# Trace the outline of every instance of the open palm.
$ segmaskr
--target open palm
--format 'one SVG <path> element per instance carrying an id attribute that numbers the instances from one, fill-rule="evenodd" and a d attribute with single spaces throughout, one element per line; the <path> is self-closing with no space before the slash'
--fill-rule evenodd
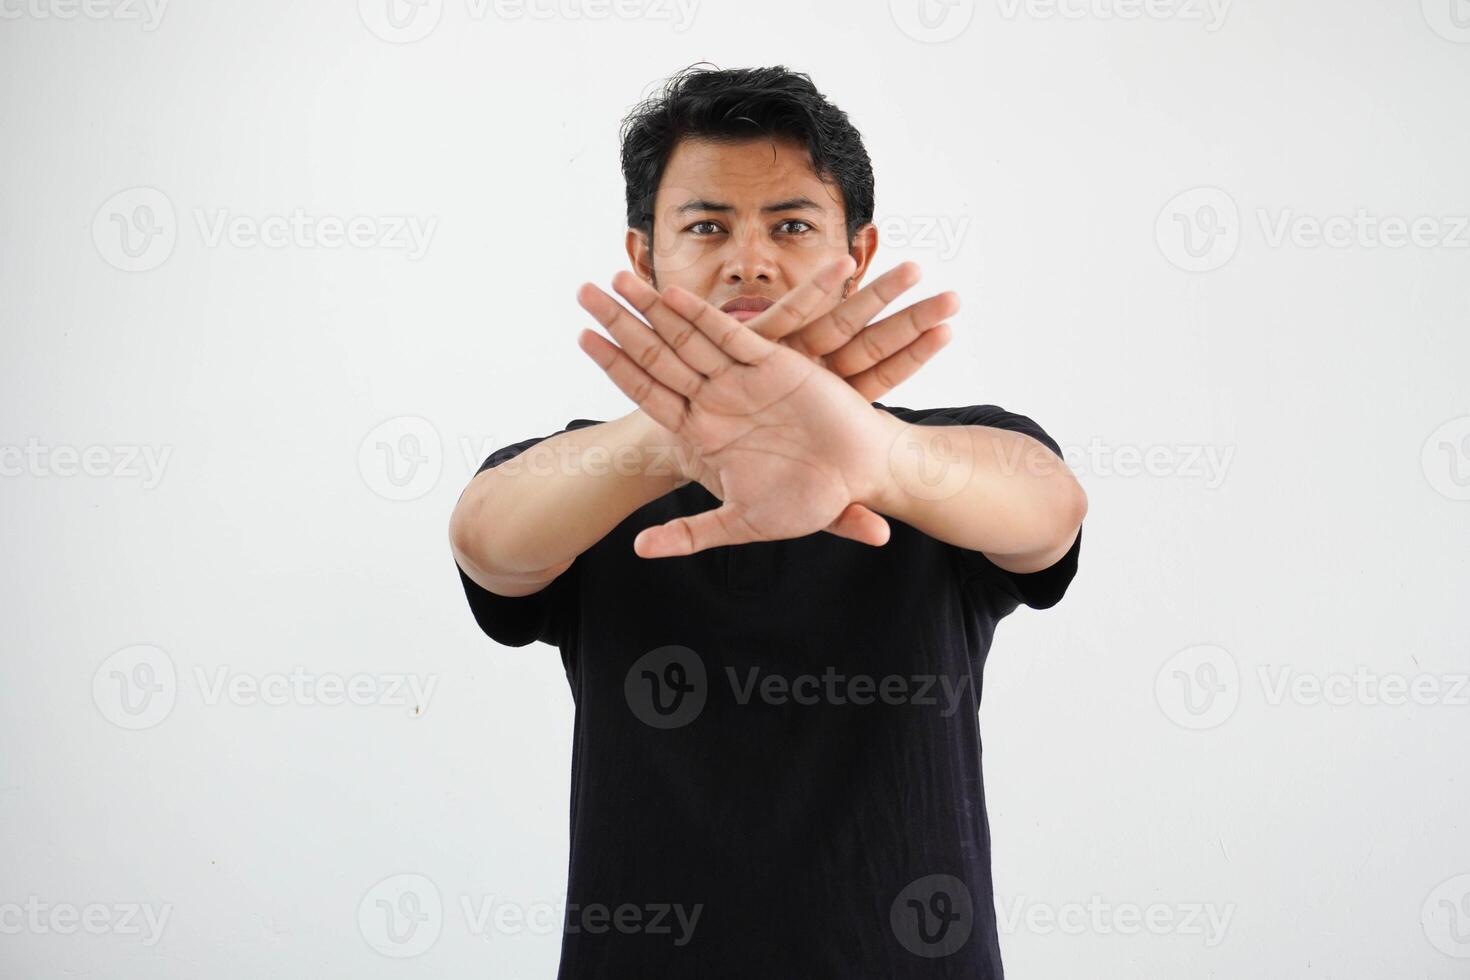
<path id="1" fill-rule="evenodd" d="M 723 545 L 798 537 L 828 528 L 846 515 L 844 535 L 876 546 L 887 541 L 887 523 L 860 504 L 875 491 L 885 473 L 890 417 L 868 403 L 858 391 L 808 356 L 766 338 L 684 290 L 670 286 L 662 301 L 677 317 L 663 317 L 652 329 L 619 320 L 607 324 L 616 344 L 587 329 L 578 342 L 627 396 L 687 448 L 688 477 L 699 481 L 724 502 L 720 508 L 644 530 L 635 541 L 635 551 L 646 558 L 683 555 Z"/>

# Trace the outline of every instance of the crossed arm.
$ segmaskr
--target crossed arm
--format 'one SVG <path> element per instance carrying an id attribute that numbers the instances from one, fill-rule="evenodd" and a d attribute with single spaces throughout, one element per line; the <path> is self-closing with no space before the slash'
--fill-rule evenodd
<path id="1" fill-rule="evenodd" d="M 877 546 L 887 541 L 886 514 L 956 546 L 978 550 L 1006 570 L 1030 573 L 1052 565 L 1074 542 L 1087 502 L 1073 475 L 1047 447 L 1023 434 L 981 426 L 921 426 L 905 423 L 868 403 L 919 368 L 948 338 L 941 320 L 958 306 L 954 294 L 940 294 L 868 327 L 881 308 L 917 280 L 917 268 L 905 263 L 823 316 L 812 315 L 852 271 L 845 257 L 745 325 L 677 287 L 660 293 L 626 273 L 613 281 L 615 288 L 643 316 L 642 321 L 595 287 L 585 286 L 578 299 L 617 342 L 584 330 L 578 343 L 639 409 L 621 419 L 545 439 L 511 462 L 479 474 L 461 497 L 450 526 L 455 557 L 470 578 L 497 595 L 526 595 L 545 586 L 629 513 L 683 483 L 696 478 L 724 503 L 714 510 L 646 529 L 634 541 L 643 558 L 681 555 L 728 544 L 796 537 L 823 530 Z M 594 448 L 640 461 L 615 477 L 557 463 Z"/>

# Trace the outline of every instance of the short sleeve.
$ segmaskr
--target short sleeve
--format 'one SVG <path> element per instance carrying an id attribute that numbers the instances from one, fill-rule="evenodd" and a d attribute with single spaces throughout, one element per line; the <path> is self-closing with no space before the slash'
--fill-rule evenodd
<path id="1" fill-rule="evenodd" d="M 569 624 L 577 614 L 576 599 L 581 562 L 579 557 L 560 575 L 544 588 L 529 595 L 514 597 L 503 596 L 490 592 L 469 578 L 456 562 L 456 567 L 475 621 L 487 636 L 504 646 L 521 647 L 537 640 L 560 647 L 567 637 Z M 481 464 L 476 474 L 512 459 L 537 443 L 560 433 L 598 423 L 592 420 L 576 419 L 558 432 L 526 439 L 496 450 Z"/>
<path id="2" fill-rule="evenodd" d="M 989 604 L 1000 618 L 1022 604 L 1037 609 L 1051 608 L 1062 599 L 1078 569 L 1082 534 L 1081 528 L 1068 552 L 1047 568 L 1031 573 L 1013 572 L 1000 568 L 981 551 L 955 547 L 955 551 L 965 586 L 973 595 Z M 921 424 L 954 425 L 978 425 L 1015 431 L 1033 437 L 1062 459 L 1063 454 L 1058 443 L 1031 418 L 991 405 L 979 405 L 960 408 L 944 409 L 917 422 Z"/>

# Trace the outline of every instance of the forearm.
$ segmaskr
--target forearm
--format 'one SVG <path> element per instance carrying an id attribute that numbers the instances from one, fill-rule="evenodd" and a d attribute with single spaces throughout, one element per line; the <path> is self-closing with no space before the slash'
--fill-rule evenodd
<path id="1" fill-rule="evenodd" d="M 450 538 L 457 561 L 471 579 L 497 594 L 514 595 L 537 591 L 636 509 L 674 489 L 683 481 L 672 447 L 660 444 L 663 431 L 640 410 L 615 420 L 559 434 L 535 444 L 511 460 L 477 474 L 464 491 L 451 517 Z"/>
<path id="2" fill-rule="evenodd" d="M 1057 561 L 1073 543 L 1087 508 L 1086 494 L 1062 459 L 1039 441 L 1018 432 L 984 426 L 923 426 L 894 420 L 885 478 L 881 481 L 876 510 L 955 546 L 981 551 L 1003 568 L 1016 572 L 1038 571 Z"/>

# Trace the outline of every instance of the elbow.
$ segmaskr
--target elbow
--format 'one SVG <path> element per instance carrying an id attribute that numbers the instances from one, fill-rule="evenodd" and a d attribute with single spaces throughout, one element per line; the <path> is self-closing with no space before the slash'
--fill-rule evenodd
<path id="1" fill-rule="evenodd" d="M 1058 556 L 1066 553 L 1075 541 L 1088 510 L 1088 498 L 1081 485 L 1071 473 L 1067 472 L 1065 476 L 1065 489 L 1059 493 L 1059 498 L 1051 525 L 1055 536 L 1051 544 L 1051 553 Z"/>
<path id="2" fill-rule="evenodd" d="M 475 512 L 478 508 L 470 493 L 466 492 L 460 498 L 451 514 L 448 526 L 448 538 L 452 553 L 457 563 L 463 568 L 478 564 L 476 556 L 479 549 L 477 532 L 479 525 Z"/>
<path id="3" fill-rule="evenodd" d="M 1088 498 L 1085 491 L 1074 475 L 1070 477 L 1071 487 L 1068 503 L 1068 524 L 1071 529 L 1079 528 L 1086 516 L 1088 509 Z"/>
<path id="4" fill-rule="evenodd" d="M 450 517 L 448 531 L 450 547 L 457 565 L 471 581 L 496 594 L 504 596 L 519 596 L 538 591 L 569 568 L 573 559 L 558 562 L 548 567 L 528 559 L 517 559 L 520 537 L 504 532 L 518 523 L 487 506 L 490 496 L 483 487 L 472 484 L 462 495 Z"/>
<path id="5" fill-rule="evenodd" d="M 476 475 L 461 494 L 451 515 L 448 528 L 449 543 L 457 563 L 468 572 L 472 569 L 482 574 L 492 574 L 499 563 L 492 554 L 492 539 L 499 539 L 501 535 L 491 533 L 493 529 L 504 527 L 506 523 L 491 504 L 495 498 L 489 485 L 490 475 L 488 471 Z"/>

